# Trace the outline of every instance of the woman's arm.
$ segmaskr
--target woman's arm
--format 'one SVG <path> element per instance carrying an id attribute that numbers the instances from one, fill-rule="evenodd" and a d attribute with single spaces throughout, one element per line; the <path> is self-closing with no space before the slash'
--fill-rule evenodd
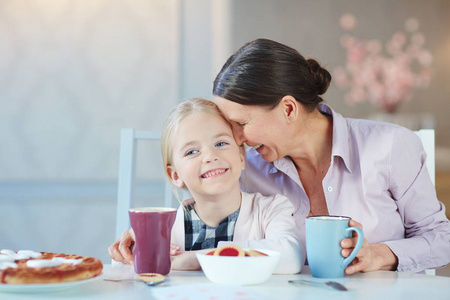
<path id="1" fill-rule="evenodd" d="M 450 224 L 445 214 L 445 209 L 442 203 L 438 201 L 435 190 L 426 167 L 426 155 L 420 140 L 416 134 L 399 126 L 392 138 L 390 152 L 388 179 L 388 189 L 402 221 L 405 238 L 385 241 L 379 244 L 370 244 L 366 242 L 358 255 L 354 265 L 347 268 L 349 274 L 358 271 L 366 271 L 384 269 L 403 271 L 419 272 L 425 269 L 441 267 L 450 261 Z M 342 246 L 350 248 L 343 250 L 342 254 L 346 256 L 355 243 L 351 238 L 342 241 Z M 364 223 L 363 219 L 358 222 Z"/>
<path id="2" fill-rule="evenodd" d="M 390 174 L 390 190 L 396 202 L 405 227 L 405 240 L 388 241 L 384 243 L 398 256 L 398 270 L 418 272 L 428 268 L 435 268 L 440 267 L 450 262 L 450 223 L 445 215 L 445 207 L 437 198 L 435 188 L 431 181 L 426 165 L 426 154 L 419 138 L 415 133 L 400 127 L 393 141 Z"/>

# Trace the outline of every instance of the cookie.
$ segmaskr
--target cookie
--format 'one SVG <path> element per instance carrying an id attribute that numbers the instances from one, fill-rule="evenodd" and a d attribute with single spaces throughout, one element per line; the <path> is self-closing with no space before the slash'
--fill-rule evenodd
<path id="1" fill-rule="evenodd" d="M 214 256 L 227 256 L 244 257 L 245 255 L 245 253 L 243 249 L 236 245 L 229 244 L 231 245 L 225 245 L 216 249 L 215 253 L 214 251 Z"/>
<path id="2" fill-rule="evenodd" d="M 149 282 L 153 283 L 160 282 L 164 281 L 164 276 L 160 274 L 156 273 L 142 273 L 140 274 L 136 274 L 135 276 L 135 280 L 143 281 L 145 282 Z"/>

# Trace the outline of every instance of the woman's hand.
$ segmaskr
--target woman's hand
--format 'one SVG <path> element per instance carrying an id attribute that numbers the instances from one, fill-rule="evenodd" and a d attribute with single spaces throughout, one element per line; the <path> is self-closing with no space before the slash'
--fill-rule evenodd
<path id="1" fill-rule="evenodd" d="M 135 242 L 134 230 L 130 229 L 123 232 L 120 236 L 108 249 L 109 254 L 112 259 L 116 261 L 124 263 L 134 265 L 132 250 Z"/>
<path id="2" fill-rule="evenodd" d="M 383 243 L 377 244 L 369 244 L 365 238 L 363 244 L 363 245 L 353 261 L 345 270 L 345 274 L 352 274 L 358 272 L 366 272 L 378 270 L 396 270 L 398 262 L 398 259 L 388 246 Z M 344 239 L 340 242 L 343 249 L 341 253 L 344 257 L 348 257 L 353 250 L 357 242 L 357 237 L 355 237 Z M 349 226 L 354 227 L 358 227 L 362 229 L 362 224 L 350 219 Z"/>
<path id="3" fill-rule="evenodd" d="M 172 243 L 171 248 L 171 269 L 176 270 L 182 270 L 186 271 L 191 270 L 198 270 L 200 269 L 200 265 L 195 254 L 197 252 L 202 251 L 204 250 L 192 251 L 177 251 L 176 255 L 172 255 Z"/>

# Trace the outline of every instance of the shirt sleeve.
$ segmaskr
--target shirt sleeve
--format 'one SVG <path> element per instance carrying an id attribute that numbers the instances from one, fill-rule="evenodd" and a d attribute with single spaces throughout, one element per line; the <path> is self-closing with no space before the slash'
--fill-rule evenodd
<path id="1" fill-rule="evenodd" d="M 295 226 L 295 220 L 293 216 L 294 208 L 287 198 L 281 195 L 277 195 L 272 197 L 265 197 L 264 201 L 259 201 L 259 217 L 260 215 L 259 225 L 264 233 L 264 239 L 232 242 L 227 243 L 236 244 L 244 248 L 257 249 L 268 249 L 277 251 L 281 253 L 280 260 L 274 273 L 279 274 L 294 274 L 300 272 L 305 259 L 305 247 L 298 234 L 298 231 Z M 219 245 L 225 244 L 224 242 L 220 242 Z"/>
<path id="2" fill-rule="evenodd" d="M 180 206 L 177 211 L 176 217 L 171 233 L 171 243 L 172 243 L 181 247 L 181 250 L 185 250 L 184 219 L 184 212 L 183 205 L 180 205 Z"/>
<path id="3" fill-rule="evenodd" d="M 415 133 L 403 128 L 399 128 L 393 138 L 391 156 L 389 166 L 389 189 L 396 203 L 405 228 L 405 239 L 384 242 L 398 256 L 398 271 L 405 271 L 418 272 L 430 268 L 442 267 L 450 261 L 450 224 L 445 214 L 445 207 L 437 198 L 435 188 L 432 183 L 425 163 L 426 155 L 419 137 Z"/>

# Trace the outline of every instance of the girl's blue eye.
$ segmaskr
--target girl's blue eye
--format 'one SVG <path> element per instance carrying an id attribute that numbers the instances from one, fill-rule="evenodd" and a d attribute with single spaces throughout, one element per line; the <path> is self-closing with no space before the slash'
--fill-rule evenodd
<path id="1" fill-rule="evenodd" d="M 187 156 L 195 154 L 199 151 L 195 150 L 191 150 L 187 152 L 186 152 L 185 156 Z"/>
<path id="2" fill-rule="evenodd" d="M 215 145 L 219 147 L 227 145 L 229 143 L 223 142 L 219 142 Z"/>

